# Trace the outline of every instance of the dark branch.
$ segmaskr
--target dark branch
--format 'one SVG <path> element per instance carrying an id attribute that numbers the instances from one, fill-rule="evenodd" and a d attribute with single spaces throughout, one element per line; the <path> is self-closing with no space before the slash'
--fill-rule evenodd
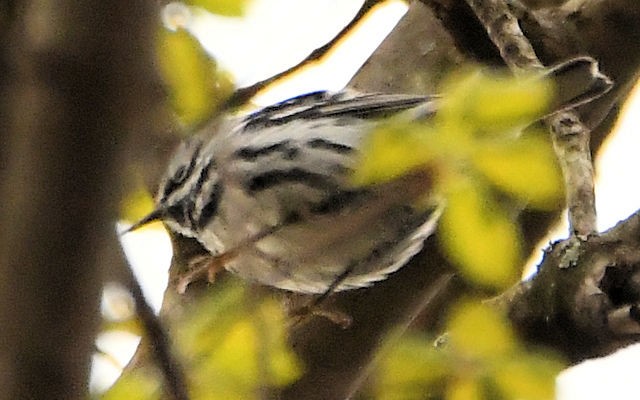
<path id="1" fill-rule="evenodd" d="M 636 213 L 600 236 L 592 236 L 581 242 L 570 239 L 554 243 L 539 268 L 539 272 L 533 280 L 525 283 L 508 298 L 503 298 L 503 306 L 508 309 L 511 320 L 524 337 L 537 343 L 544 343 L 563 353 L 570 359 L 576 362 L 588 358 L 605 355 L 640 340 L 640 320 L 637 315 L 640 302 L 640 211 Z M 567 260 L 573 261 L 569 266 Z"/>
<path id="2" fill-rule="evenodd" d="M 189 398 L 187 387 L 187 381 L 183 370 L 171 351 L 170 339 L 160 320 L 147 302 L 138 281 L 130 268 L 127 268 L 128 274 L 127 280 L 129 289 L 133 298 L 137 314 L 143 327 L 148 346 L 165 380 L 165 390 L 172 400 L 188 400 Z"/>
<path id="3" fill-rule="evenodd" d="M 277 81 L 287 77 L 307 66 L 321 59 L 349 34 L 369 12 L 376 5 L 387 0 L 366 0 L 351 21 L 344 27 L 328 42 L 322 46 L 315 49 L 299 63 L 269 78 L 254 84 L 250 86 L 238 89 L 220 108 L 220 113 L 243 105 L 259 92 Z"/>
<path id="4" fill-rule="evenodd" d="M 123 148 L 134 137 L 135 127 L 147 127 L 158 97 L 151 52 L 154 29 L 153 4 L 147 1 L 62 1 L 53 6 L 38 1 L 8 1 L 0 6 L 0 116 L 2 123 L 0 153 L 0 272 L 3 277 L 0 287 L 0 383 L 3 399 L 36 399 L 43 398 L 88 399 L 89 368 L 100 318 L 99 305 L 103 265 L 100 257 L 105 247 L 119 246 L 113 234 L 121 182 Z"/>

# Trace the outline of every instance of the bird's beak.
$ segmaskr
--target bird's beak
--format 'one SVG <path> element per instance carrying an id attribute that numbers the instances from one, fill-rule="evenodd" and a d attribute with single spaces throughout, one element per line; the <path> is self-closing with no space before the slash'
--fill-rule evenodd
<path id="1" fill-rule="evenodd" d="M 165 214 L 165 208 L 159 208 L 154 210 L 150 213 L 135 223 L 127 229 L 120 234 L 122 235 L 131 232 L 140 228 L 152 222 L 158 221 L 162 219 Z"/>

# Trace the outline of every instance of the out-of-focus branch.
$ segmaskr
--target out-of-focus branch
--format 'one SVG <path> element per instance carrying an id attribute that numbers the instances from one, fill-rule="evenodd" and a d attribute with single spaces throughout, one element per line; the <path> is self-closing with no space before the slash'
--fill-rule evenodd
<path id="1" fill-rule="evenodd" d="M 151 3 L 144 1 L 59 1 L 54 5 L 37 1 L 15 0 L 0 7 L 2 21 L 0 51 L 0 76 L 2 135 L 0 182 L 0 239 L 0 351 L 0 383 L 3 389 L 0 398 L 13 399 L 57 398 L 62 399 L 87 399 L 89 366 L 99 319 L 99 303 L 102 276 L 100 255 L 104 246 L 118 246 L 113 230 L 121 184 L 122 150 L 132 138 L 132 127 L 148 127 L 145 121 L 156 120 L 150 114 L 157 109 L 158 93 L 152 61 L 154 22 Z"/>
<path id="2" fill-rule="evenodd" d="M 189 398 L 186 377 L 182 368 L 172 351 L 171 347 L 170 338 L 166 330 L 158 317 L 145 299 L 142 289 L 131 269 L 126 268 L 129 273 L 127 279 L 130 292 L 134 301 L 137 316 L 144 330 L 144 342 L 148 345 L 144 348 L 149 351 L 162 374 L 164 379 L 164 389 L 169 399 L 174 400 L 188 400 Z"/>

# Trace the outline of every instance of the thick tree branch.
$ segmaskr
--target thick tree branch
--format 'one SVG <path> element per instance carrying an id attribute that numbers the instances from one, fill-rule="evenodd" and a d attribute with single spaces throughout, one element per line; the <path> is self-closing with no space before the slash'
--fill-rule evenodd
<path id="1" fill-rule="evenodd" d="M 600 236 L 592 236 L 581 242 L 577 248 L 573 240 L 567 240 L 554 243 L 546 255 L 535 278 L 521 285 L 525 290 L 517 290 L 508 298 L 502 299 L 516 328 L 527 338 L 539 344 L 544 343 L 563 353 L 570 359 L 577 362 L 587 358 L 608 354 L 640 339 L 640 320 L 638 311 L 640 303 L 640 211 Z M 567 259 L 572 259 L 573 265 L 566 265 Z"/>
<path id="2" fill-rule="evenodd" d="M 150 53 L 153 22 L 150 3 L 143 1 L 60 1 L 55 4 L 15 0 L 0 7 L 2 26 L 0 30 L 0 75 L 2 135 L 0 182 L 0 238 L 0 341 L 0 381 L 3 399 L 87 399 L 89 365 L 99 318 L 98 309 L 102 279 L 100 255 L 104 246 L 118 246 L 113 232 L 122 170 L 121 148 L 129 139 L 132 126 L 143 126 L 157 97 Z"/>

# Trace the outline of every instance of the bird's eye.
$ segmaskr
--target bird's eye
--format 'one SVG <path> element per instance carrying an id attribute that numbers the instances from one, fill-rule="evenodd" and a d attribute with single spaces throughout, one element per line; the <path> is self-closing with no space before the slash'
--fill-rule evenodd
<path id="1" fill-rule="evenodd" d="M 176 171 L 173 176 L 168 179 L 163 192 L 163 199 L 166 199 L 167 197 L 184 183 L 188 176 L 190 168 L 182 164 Z"/>
<path id="2" fill-rule="evenodd" d="M 171 180 L 173 182 L 177 185 L 179 185 L 183 183 L 187 177 L 187 167 L 183 165 L 176 170 L 176 171 Z"/>
<path id="3" fill-rule="evenodd" d="M 194 138 L 193 140 L 182 143 L 175 153 L 173 162 L 169 169 L 164 187 L 162 190 L 162 201 L 166 200 L 170 194 L 174 192 L 182 186 L 186 182 L 196 166 L 199 158 L 198 156 L 202 145 L 201 141 Z"/>

